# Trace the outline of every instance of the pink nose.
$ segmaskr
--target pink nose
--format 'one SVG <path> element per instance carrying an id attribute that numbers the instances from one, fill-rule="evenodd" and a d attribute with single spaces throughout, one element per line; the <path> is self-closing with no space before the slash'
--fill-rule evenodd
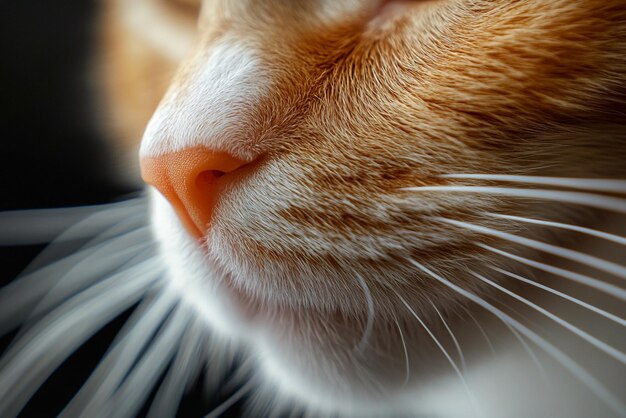
<path id="1" fill-rule="evenodd" d="M 247 162 L 222 152 L 213 152 L 203 147 L 195 147 L 155 157 L 148 157 L 142 158 L 140 163 L 142 176 L 145 182 L 157 188 L 173 207 L 184 225 L 191 235 L 200 239 L 207 231 L 218 197 L 219 191 L 217 184 L 219 178 L 244 166 Z"/>

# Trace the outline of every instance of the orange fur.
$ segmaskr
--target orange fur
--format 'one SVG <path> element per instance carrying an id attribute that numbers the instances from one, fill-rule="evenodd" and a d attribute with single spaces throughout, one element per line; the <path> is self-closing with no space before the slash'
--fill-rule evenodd
<path id="1" fill-rule="evenodd" d="M 415 194 L 401 189 L 412 186 L 474 183 L 440 178 L 447 173 L 488 173 L 621 178 L 626 174 L 626 41 L 626 4 L 620 0 L 537 0 L 515 1 L 460 0 L 403 3 L 401 10 L 377 16 L 384 2 L 369 0 L 354 3 L 349 14 L 328 16 L 318 12 L 318 2 L 269 0 L 268 1 L 204 1 L 195 45 L 169 83 L 175 63 L 121 24 L 119 4 L 112 2 L 105 22 L 111 67 L 106 70 L 108 100 L 118 136 L 133 144 L 169 84 L 169 92 L 162 103 L 177 103 L 198 74 L 210 48 L 227 39 L 240 41 L 259 52 L 264 70 L 270 74 L 271 92 L 252 108 L 238 113 L 240 127 L 228 151 L 251 157 L 256 165 L 223 195 L 207 240 L 222 243 L 219 254 L 211 254 L 224 264 L 237 264 L 254 284 L 236 283 L 242 288 L 252 288 L 256 300 L 271 301 L 278 294 L 288 301 L 277 310 L 291 304 L 303 310 L 290 314 L 315 326 L 311 317 L 327 316 L 333 330 L 315 328 L 315 336 L 325 335 L 339 353 L 359 336 L 359 326 L 341 334 L 336 330 L 365 322 L 364 300 L 353 276 L 360 273 L 370 287 L 381 321 L 371 345 L 398 353 L 398 335 L 389 336 L 388 323 L 396 314 L 408 322 L 410 314 L 398 312 L 397 291 L 408 297 L 432 324 L 439 320 L 429 302 L 453 313 L 462 299 L 414 268 L 406 259 L 414 258 L 447 275 L 455 282 L 487 294 L 486 286 L 465 272 L 471 268 L 480 270 L 485 261 L 507 264 L 475 244 L 498 241 L 473 232 L 452 229 L 433 221 L 430 215 L 481 222 L 505 230 L 514 230 L 509 224 L 484 218 L 487 212 L 515 213 L 524 215 L 561 213 L 563 208 L 504 198 L 431 193 Z M 587 212 L 571 211 L 569 218 L 586 216 Z M 372 368 L 386 368 L 384 359 Z"/>

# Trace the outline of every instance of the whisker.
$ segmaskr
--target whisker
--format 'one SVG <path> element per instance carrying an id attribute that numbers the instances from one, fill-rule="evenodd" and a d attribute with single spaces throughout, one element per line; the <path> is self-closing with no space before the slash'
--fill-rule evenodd
<path id="1" fill-rule="evenodd" d="M 576 363 L 572 358 L 568 356 L 552 344 L 513 318 L 481 298 L 444 278 L 444 277 L 433 272 L 414 260 L 408 259 L 414 266 L 439 282 L 487 310 L 502 320 L 508 323 L 532 341 L 565 367 L 571 373 L 588 387 L 591 391 L 608 405 L 615 412 L 620 416 L 625 417 L 626 406 L 617 398 L 599 381 L 585 369 Z"/>
<path id="2" fill-rule="evenodd" d="M 592 345 L 623 364 L 626 364 L 626 354 L 618 350 L 559 317 L 551 312 L 528 300 L 520 296 L 506 288 L 496 283 L 477 273 L 470 271 L 470 274 L 487 284 L 497 289 L 523 303 L 552 320 L 586 341 Z"/>
<path id="3" fill-rule="evenodd" d="M 613 193 L 626 193 L 626 181 L 617 179 L 598 179 L 576 178 L 550 177 L 519 175 L 478 174 L 446 174 L 439 177 L 454 179 L 468 179 L 485 180 L 501 182 L 523 183 L 528 184 L 551 186 L 598 191 Z"/>
<path id="4" fill-rule="evenodd" d="M 610 273 L 621 278 L 626 278 L 626 267 L 617 264 L 600 258 L 576 251 L 535 240 L 500 231 L 490 228 L 461 221 L 438 217 L 435 217 L 436 220 L 470 230 L 502 239 L 567 259 Z"/>
<path id="5" fill-rule="evenodd" d="M 444 355 L 447 360 L 460 380 L 474 409 L 475 415 L 483 415 L 478 413 L 480 410 L 474 396 L 467 383 L 463 374 L 455 362 L 447 351 L 432 332 L 426 324 L 417 314 L 401 295 L 396 292 L 398 298 L 402 302 L 412 315 L 420 324 L 428 334 L 433 341 Z"/>
<path id="6" fill-rule="evenodd" d="M 194 323 L 187 329 L 180 345 L 180 348 L 163 382 L 156 395 L 147 415 L 150 418 L 175 417 L 179 406 L 185 391 L 187 389 L 196 370 L 201 367 L 202 359 L 202 349 L 203 337 L 202 332 L 195 320 Z"/>
<path id="7" fill-rule="evenodd" d="M 6 286 L 0 289 L 0 317 L 4 319 L 0 324 L 0 334 L 5 333 L 22 323 L 46 294 L 58 284 L 63 277 L 67 284 L 67 289 L 59 289 L 57 294 L 52 293 L 49 297 L 50 304 L 56 302 L 71 294 L 73 289 L 84 288 L 114 271 L 118 268 L 105 260 L 118 255 L 124 259 L 123 253 L 128 251 L 126 258 L 134 256 L 141 246 L 146 245 L 147 238 L 146 231 L 133 231 L 110 243 L 105 242 L 91 248 L 78 252 L 19 278 Z M 89 275 L 84 272 L 80 267 L 85 259 L 101 260 L 97 262 L 88 263 Z"/>
<path id="8" fill-rule="evenodd" d="M 139 212 L 118 221 L 108 227 L 102 232 L 91 237 L 90 241 L 87 241 L 83 248 L 87 248 L 97 244 L 115 239 L 130 232 L 138 230 L 142 230 L 150 232 L 150 227 L 147 223 L 145 212 Z M 56 244 L 56 239 L 52 244 Z"/>
<path id="9" fill-rule="evenodd" d="M 240 400 L 252 390 L 254 385 L 252 380 L 245 384 L 227 399 L 225 401 L 204 417 L 205 418 L 218 418 L 230 409 L 234 404 Z"/>
<path id="10" fill-rule="evenodd" d="M 59 416 L 67 418 L 81 415 L 91 411 L 94 414 L 101 410 L 104 404 L 110 399 L 154 334 L 170 314 L 178 300 L 174 293 L 159 289 L 157 296 L 146 299 L 137 307 L 123 327 L 107 352 L 89 378 Z"/>
<path id="11" fill-rule="evenodd" d="M 524 264 L 538 269 L 567 279 L 584 285 L 612 296 L 618 299 L 626 301 L 626 290 L 621 288 L 594 278 L 578 273 L 553 266 L 503 251 L 484 244 L 478 243 L 478 246 L 492 252 L 496 253 Z"/>
<path id="12" fill-rule="evenodd" d="M 24 319 L 18 332 L 14 340 L 21 338 L 30 328 L 36 325 L 39 319 L 60 305 L 72 296 L 84 291 L 100 280 L 106 280 L 106 278 L 129 269 L 137 265 L 154 257 L 153 245 L 149 243 L 140 246 L 134 249 L 135 253 L 130 252 L 123 258 L 128 260 L 103 276 L 92 277 L 89 281 L 85 281 L 79 274 L 74 276 L 74 281 L 67 280 L 67 276 L 62 277 L 51 289 L 34 307 Z M 148 248 L 151 251 L 140 251 L 144 248 Z M 86 270 L 92 266 L 85 266 Z M 110 260 L 115 262 L 115 257 Z M 117 265 L 111 262 L 110 265 Z"/>
<path id="13" fill-rule="evenodd" d="M 43 382 L 68 356 L 72 352 L 103 326 L 140 299 L 162 274 L 162 266 L 152 264 L 143 264 L 117 274 L 74 297 L 37 323 L 10 347 L 0 362 L 0 416 L 15 416 Z"/>
<path id="14" fill-rule="evenodd" d="M 505 321 L 498 317 L 505 326 L 511 333 L 520 344 L 525 352 L 527 353 L 530 359 L 539 373 L 543 382 L 546 383 L 549 381 L 548 376 L 542 363 L 537 356 L 534 349 L 532 349 L 524 338 L 517 329 L 516 329 L 509 323 Z"/>
<path id="15" fill-rule="evenodd" d="M 592 229 L 569 224 L 521 217 L 494 213 L 490 213 L 490 215 L 498 218 L 545 226 L 552 227 L 574 231 L 606 240 L 614 242 L 621 245 L 626 245 L 626 237 L 624 237 Z"/>
<path id="16" fill-rule="evenodd" d="M 622 326 L 626 326 L 626 320 L 578 299 L 542 284 L 494 266 L 488 266 L 491 268 L 509 277 L 546 291 L 578 305 L 610 320 Z"/>
<path id="17" fill-rule="evenodd" d="M 84 224 L 80 223 L 70 228 L 57 237 L 34 258 L 24 270 L 22 274 L 27 274 L 55 262 L 72 254 L 97 246 L 106 241 L 114 239 L 131 232 L 141 229 L 149 230 L 146 221 L 145 212 L 141 211 L 142 207 L 138 207 L 138 212 L 124 216 L 124 218 L 108 219 L 108 214 L 96 214 L 85 220 L 85 224 L 91 223 L 92 220 L 96 220 L 103 225 L 98 226 L 88 238 L 81 238 L 75 239 L 75 235 L 83 233 Z M 106 218 L 106 223 L 101 220 Z"/>
<path id="18" fill-rule="evenodd" d="M 127 201 L 104 205 L 54 209 L 41 209 L 0 212 L 0 246 L 10 246 L 44 244 L 49 242 L 56 238 L 59 242 L 63 241 L 90 237 L 108 224 L 113 223 L 115 219 L 121 219 L 129 212 L 133 212 L 138 205 L 145 205 L 144 198 L 135 198 Z M 72 233 L 61 234 L 70 228 Z"/>
<path id="19" fill-rule="evenodd" d="M 496 351 L 494 346 L 490 338 L 484 329 L 480 324 L 480 323 L 476 318 L 471 312 L 470 310 L 465 307 L 461 305 L 460 307 L 470 318 L 474 323 L 478 329 L 479 331 L 483 336 L 486 342 L 489 347 L 491 352 L 495 355 Z"/>
<path id="20" fill-rule="evenodd" d="M 589 193 L 567 191 L 540 189 L 509 188 L 499 187 L 468 186 L 425 186 L 421 187 L 414 187 L 404 188 L 400 190 L 419 192 L 457 192 L 490 195 L 501 195 L 510 197 L 514 197 L 552 201 L 556 202 L 577 204 L 620 213 L 626 213 L 626 199 Z"/>
<path id="21" fill-rule="evenodd" d="M 367 304 L 367 321 L 364 329 L 363 334 L 357 346 L 356 345 L 356 350 L 361 353 L 365 350 L 371 336 L 372 331 L 375 312 L 374 307 L 374 303 L 372 298 L 371 293 L 364 279 L 357 272 L 356 277 L 358 282 L 362 289 L 363 289 Z"/>
<path id="22" fill-rule="evenodd" d="M 523 349 L 529 357 L 532 362 L 542 378 L 543 382 L 547 384 L 549 379 L 542 363 L 537 356 L 534 349 L 529 345 L 521 334 L 513 327 L 510 324 L 498 317 L 498 318 L 502 323 L 511 333 L 520 344 Z M 484 330 L 478 321 L 474 317 L 469 309 L 463 308 L 466 313 L 473 319 L 480 330 L 482 330 L 483 334 L 487 339 L 488 342 L 491 343 Z M 495 350 L 491 344 L 492 351 L 495 355 Z M 510 307 L 507 308 L 511 309 Z"/>
<path id="23" fill-rule="evenodd" d="M 466 364 L 464 355 L 459 343 L 456 337 L 453 332 L 448 325 L 443 316 L 439 310 L 433 302 L 429 298 L 429 301 L 444 325 L 454 344 L 456 349 L 459 356 L 459 359 L 461 363 L 461 367 L 464 372 L 466 371 Z"/>
<path id="24" fill-rule="evenodd" d="M 216 340 L 216 336 L 206 332 L 206 324 L 203 328 L 204 343 L 207 345 L 208 349 L 203 352 L 203 363 L 207 366 L 208 372 L 204 372 L 203 381 L 204 387 L 214 390 L 218 388 L 222 390 L 226 377 L 233 384 L 237 384 L 246 380 L 252 375 L 256 365 L 253 359 L 243 356 L 239 346 L 228 340 L 218 339 Z M 234 390 L 234 386 L 230 389 Z"/>
<path id="25" fill-rule="evenodd" d="M 136 415 L 150 394 L 159 377 L 165 370 L 178 349 L 182 335 L 193 317 L 193 313 L 183 305 L 179 305 L 165 322 L 153 341 L 139 360 L 112 399 L 104 405 L 103 412 L 96 416 L 108 417 L 112 416 L 121 417 L 132 417 Z"/>
<path id="26" fill-rule="evenodd" d="M 83 260 L 70 269 L 66 275 L 62 276 L 36 306 L 25 320 L 26 323 L 32 320 L 53 308 L 59 305 L 62 301 L 86 288 L 88 286 L 100 278 L 93 275 L 93 269 L 99 270 L 101 264 L 103 269 L 108 263 L 109 267 L 116 266 L 111 272 L 111 274 L 125 270 L 146 260 L 154 257 L 154 243 L 149 242 L 134 245 L 111 255 L 96 253 L 97 257 L 91 257 Z M 94 278 L 87 283 L 81 278 L 85 276 Z"/>
<path id="27" fill-rule="evenodd" d="M 404 352 L 405 358 L 405 379 L 403 385 L 404 387 L 409 383 L 410 377 L 410 365 L 408 351 L 404 336 L 396 315 L 393 312 L 394 321 L 399 332 Z"/>

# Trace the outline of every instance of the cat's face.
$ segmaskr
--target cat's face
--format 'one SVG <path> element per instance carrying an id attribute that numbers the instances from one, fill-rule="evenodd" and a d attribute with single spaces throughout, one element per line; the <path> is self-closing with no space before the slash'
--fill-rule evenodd
<path id="1" fill-rule="evenodd" d="M 256 1 L 204 0 L 193 43 L 183 45 L 188 51 L 144 133 L 140 154 L 144 178 L 159 190 L 152 193 L 152 224 L 173 283 L 213 327 L 256 348 L 261 367 L 281 389 L 295 396 L 336 402 L 386 398 L 405 383 L 405 354 L 418 383 L 445 362 L 428 334 L 415 325 L 414 311 L 438 336 L 440 317 L 465 309 L 465 297 L 431 275 L 442 275 L 453 284 L 485 297 L 490 287 L 471 273 L 484 273 L 487 264 L 511 265 L 484 245 L 540 259 L 533 249 L 490 232 L 452 223 L 460 221 L 504 232 L 514 232 L 517 226 L 492 214 L 531 216 L 563 214 L 561 221 L 581 218 L 581 210 L 516 198 L 505 193 L 466 193 L 440 189 L 406 190 L 423 186 L 493 186 L 498 183 L 444 177 L 451 174 L 484 174 L 574 177 L 618 177 L 624 174 L 625 129 L 622 124 L 626 43 L 617 41 L 626 29 L 626 8 L 621 1 L 384 1 L 376 0 Z"/>

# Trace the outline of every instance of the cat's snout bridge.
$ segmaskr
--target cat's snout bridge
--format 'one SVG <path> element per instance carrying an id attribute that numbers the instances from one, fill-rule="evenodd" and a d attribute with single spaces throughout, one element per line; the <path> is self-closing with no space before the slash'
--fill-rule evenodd
<path id="1" fill-rule="evenodd" d="M 141 162 L 141 173 L 145 182 L 157 188 L 162 195 L 170 202 L 183 224 L 192 236 L 200 239 L 207 231 L 220 190 L 219 179 L 226 174 L 231 173 L 249 163 L 223 152 L 214 152 L 200 146 L 169 153 L 154 157 L 142 157 Z"/>

